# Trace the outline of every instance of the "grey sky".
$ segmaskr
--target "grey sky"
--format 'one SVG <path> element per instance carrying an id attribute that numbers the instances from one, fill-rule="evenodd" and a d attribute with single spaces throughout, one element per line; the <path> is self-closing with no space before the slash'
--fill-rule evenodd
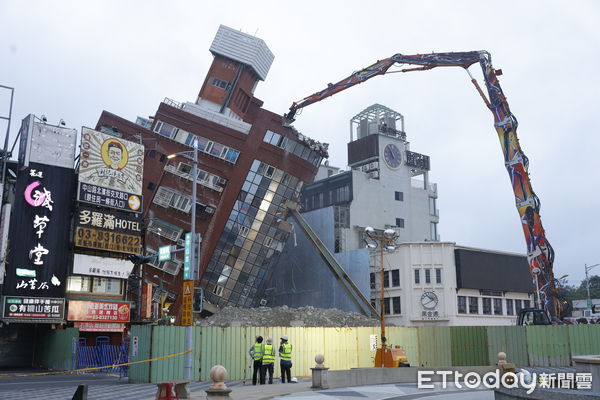
<path id="1" fill-rule="evenodd" d="M 0 84 L 15 87 L 14 121 L 10 136 L 15 136 L 21 119 L 28 113 L 45 114 L 52 124 L 63 118 L 70 127 L 94 126 L 103 109 L 132 120 L 153 114 L 163 97 L 194 101 L 213 57 L 208 49 L 220 23 L 263 38 L 276 57 L 266 81 L 259 84 L 255 93 L 269 110 L 283 114 L 292 103 L 372 63 L 397 53 L 409 54 L 450 51 L 489 50 L 495 67 L 505 71 L 499 79 L 519 126 L 520 144 L 529 158 L 532 184 L 542 203 L 541 216 L 548 238 L 556 252 L 555 275 L 569 274 L 573 284 L 583 278 L 583 265 L 600 263 L 598 224 L 600 213 L 598 206 L 600 161 L 595 157 L 600 147 L 598 108 L 600 49 L 600 3 L 593 1 L 491 1 L 302 1 L 225 1 L 205 7 L 206 1 L 20 1 L 0 0 Z M 305 109 L 294 124 L 299 131 L 318 140 L 330 143 L 331 165 L 345 166 L 350 117 L 376 102 L 403 113 L 411 149 L 431 156 L 431 180 L 438 183 L 441 238 L 462 245 L 522 253 L 526 250 L 509 180 L 493 125 L 493 119 L 462 69 L 453 68 L 378 77 Z M 6 114 L 6 96 L 0 95 L 0 114 Z M 477 64 L 470 69 L 481 82 L 481 73 Z"/>

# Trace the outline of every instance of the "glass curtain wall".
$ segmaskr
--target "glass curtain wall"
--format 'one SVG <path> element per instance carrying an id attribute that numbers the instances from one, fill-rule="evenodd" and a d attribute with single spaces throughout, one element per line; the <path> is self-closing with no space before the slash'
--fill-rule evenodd
<path id="1" fill-rule="evenodd" d="M 202 283 L 207 300 L 220 306 L 228 305 L 246 307 L 256 306 L 260 299 L 261 289 L 260 285 L 269 278 L 272 267 L 281 253 L 289 233 L 279 228 L 280 217 L 285 200 L 298 197 L 302 184 L 301 180 L 281 170 L 262 162 L 255 160 L 247 176 L 208 266 Z"/>

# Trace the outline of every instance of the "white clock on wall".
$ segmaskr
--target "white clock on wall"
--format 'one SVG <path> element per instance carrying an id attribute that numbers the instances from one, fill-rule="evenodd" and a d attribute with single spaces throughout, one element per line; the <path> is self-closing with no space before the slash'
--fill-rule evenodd
<path id="1" fill-rule="evenodd" d="M 402 159 L 401 153 L 399 148 L 394 144 L 389 143 L 385 146 L 383 154 L 385 162 L 390 169 L 396 169 L 400 167 Z"/>
<path id="2" fill-rule="evenodd" d="M 421 297 L 421 303 L 424 308 L 431 309 L 435 308 L 437 305 L 439 300 L 437 296 L 434 292 L 424 292 Z"/>

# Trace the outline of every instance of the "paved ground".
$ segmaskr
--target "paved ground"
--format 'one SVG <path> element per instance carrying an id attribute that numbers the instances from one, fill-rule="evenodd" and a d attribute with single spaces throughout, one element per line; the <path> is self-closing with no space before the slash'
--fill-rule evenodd
<path id="1" fill-rule="evenodd" d="M 239 381 L 226 382 L 231 391 L 231 400 L 256 400 L 260 399 L 285 400 L 320 400 L 345 399 L 349 400 L 362 399 L 366 400 L 401 399 L 405 400 L 425 398 L 429 399 L 468 400 L 493 400 L 493 393 L 489 391 L 459 391 L 451 387 L 445 389 L 439 388 L 428 390 L 419 389 L 413 384 L 367 386 L 314 391 L 310 389 L 311 381 L 303 378 L 296 384 L 281 384 L 278 380 L 272 385 L 244 385 Z M 0 378 L 0 400 L 70 400 L 79 384 L 88 384 L 88 400 L 148 400 L 155 399 L 156 384 L 128 384 L 126 380 L 106 374 L 70 374 L 68 375 L 54 375 Z M 190 386 L 193 399 L 205 399 L 205 391 L 211 384 L 207 382 L 193 382 Z M 40 371 L 19 371 L 18 375 L 30 372 L 34 373 Z M 15 373 L 0 373 L 0 375 L 15 375 Z"/>

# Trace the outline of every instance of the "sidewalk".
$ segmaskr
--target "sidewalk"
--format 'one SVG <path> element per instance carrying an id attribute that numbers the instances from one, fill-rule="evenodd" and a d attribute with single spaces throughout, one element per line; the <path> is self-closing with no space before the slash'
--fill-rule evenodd
<path id="1" fill-rule="evenodd" d="M 317 391 L 310 389 L 311 381 L 306 378 L 295 384 L 282 384 L 278 382 L 271 385 L 233 385 L 229 387 L 232 391 L 229 396 L 233 400 L 316 400 L 351 398 L 361 398 L 367 400 L 400 399 L 417 399 L 424 398 L 433 399 L 482 400 L 493 400 L 494 396 L 493 392 L 489 390 L 461 390 L 450 385 L 446 388 L 442 388 L 440 383 L 435 383 L 435 389 L 417 389 L 415 384 L 390 384 L 330 389 Z M 202 400 L 206 399 L 206 393 L 202 390 L 191 392 L 191 399 Z"/>
<path id="2" fill-rule="evenodd" d="M 232 391 L 229 397 L 233 400 L 256 400 L 273 398 L 278 396 L 287 395 L 294 393 L 307 392 L 311 392 L 310 386 L 313 382 L 309 379 L 302 379 L 297 383 L 289 383 L 283 384 L 278 381 L 272 384 L 258 385 L 252 385 L 252 384 L 229 386 Z M 204 390 L 191 392 L 191 399 L 200 400 L 206 399 L 206 394 Z"/>

